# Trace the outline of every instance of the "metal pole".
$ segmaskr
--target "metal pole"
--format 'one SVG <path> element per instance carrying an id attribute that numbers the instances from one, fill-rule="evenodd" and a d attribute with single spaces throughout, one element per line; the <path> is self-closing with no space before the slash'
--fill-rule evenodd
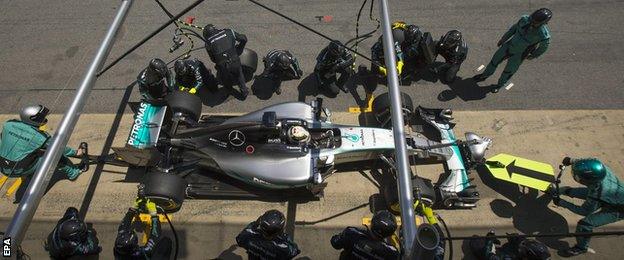
<path id="1" fill-rule="evenodd" d="M 402 247 L 404 254 L 404 259 L 410 259 L 412 255 L 412 247 L 417 231 L 413 206 L 412 184 L 404 128 L 404 124 L 396 63 L 396 56 L 394 46 L 394 41 L 391 29 L 391 24 L 389 16 L 387 0 L 379 0 L 383 38 L 384 56 L 386 65 L 387 77 L 387 83 L 391 105 L 391 110 L 393 133 L 397 163 L 396 162 L 398 187 L 399 193 L 399 200 L 401 211 L 401 218 L 403 237 L 403 243 Z"/>
<path id="2" fill-rule="evenodd" d="M 70 136 L 77 122 L 95 82 L 97 72 L 102 66 L 110 51 L 120 27 L 122 26 L 129 10 L 130 10 L 133 0 L 123 0 L 114 19 L 84 77 L 70 106 L 59 125 L 58 129 L 52 138 L 52 143 L 47 149 L 44 155 L 41 165 L 37 170 L 32 180 L 27 189 L 21 202 L 5 232 L 5 238 L 11 238 L 11 242 L 12 252 L 16 252 L 23 239 L 27 229 L 45 192 L 47 186 L 51 178 L 55 171 L 62 152 L 66 146 Z"/>

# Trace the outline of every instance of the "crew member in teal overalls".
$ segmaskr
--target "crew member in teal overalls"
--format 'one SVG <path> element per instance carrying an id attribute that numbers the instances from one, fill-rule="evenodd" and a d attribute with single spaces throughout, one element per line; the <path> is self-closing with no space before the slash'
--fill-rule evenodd
<path id="1" fill-rule="evenodd" d="M 610 169 L 597 159 L 592 158 L 573 160 L 566 156 L 563 162 L 564 165 L 572 165 L 572 173 L 575 181 L 588 187 L 580 187 L 576 188 L 566 187 L 559 188 L 557 194 L 565 195 L 574 198 L 579 198 L 586 201 L 580 206 L 559 198 L 559 196 L 554 196 L 553 201 L 558 206 L 564 207 L 577 214 L 586 216 L 578 222 L 576 232 L 592 232 L 594 228 L 619 221 L 624 219 L 624 184 L 612 173 Z M 577 245 L 566 250 L 567 255 L 572 256 L 586 253 L 591 238 L 581 236 L 577 238 Z"/>
<path id="2" fill-rule="evenodd" d="M 541 8 L 529 16 L 527 15 L 522 16 L 519 21 L 506 32 L 497 44 L 500 47 L 493 56 L 483 73 L 474 76 L 473 79 L 478 82 L 485 80 L 494 73 L 497 67 L 503 60 L 508 59 L 507 63 L 502 74 L 492 92 L 497 93 L 500 88 L 503 87 L 519 68 L 525 58 L 530 60 L 538 57 L 545 53 L 548 48 L 550 40 L 550 33 L 547 24 L 552 16 L 552 12 L 546 8 Z"/>
<path id="3" fill-rule="evenodd" d="M 49 109 L 42 105 L 34 105 L 25 107 L 20 114 L 21 121 L 17 120 L 10 120 L 4 123 L 0 140 L 0 171 L 5 175 L 9 177 L 30 177 L 41 163 L 43 157 L 44 151 L 50 142 L 50 136 L 45 130 Z M 57 167 L 57 171 L 66 175 L 68 179 L 73 181 L 77 179 L 80 174 L 87 169 L 87 164 L 75 165 L 70 161 L 69 156 L 81 156 L 84 152 L 82 149 L 78 151 L 72 148 L 66 147 Z"/>

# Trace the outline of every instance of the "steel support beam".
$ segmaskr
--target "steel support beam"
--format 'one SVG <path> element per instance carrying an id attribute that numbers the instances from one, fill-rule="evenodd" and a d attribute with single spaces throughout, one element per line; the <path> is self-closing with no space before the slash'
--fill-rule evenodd
<path id="1" fill-rule="evenodd" d="M 383 40 L 384 56 L 387 74 L 387 83 L 391 105 L 391 110 L 393 133 L 395 146 L 397 178 L 399 195 L 399 200 L 401 211 L 401 218 L 403 238 L 402 244 L 403 254 L 403 259 L 411 259 L 413 253 L 412 248 L 413 242 L 417 233 L 413 203 L 412 185 L 409 159 L 407 151 L 402 108 L 398 76 L 396 65 L 396 56 L 393 36 L 391 29 L 391 21 L 389 15 L 388 5 L 386 0 L 379 1 Z"/>
<path id="2" fill-rule="evenodd" d="M 11 238 L 11 248 L 15 255 L 22 241 L 48 185 L 50 180 L 56 169 L 58 163 L 83 109 L 88 97 L 90 94 L 96 80 L 98 72 L 103 65 L 115 41 L 118 32 L 123 24 L 134 0 L 123 0 L 112 23 L 109 28 L 94 58 L 88 68 L 72 102 L 69 107 L 52 138 L 51 145 L 48 146 L 41 164 L 35 173 L 5 233 L 5 238 Z"/>

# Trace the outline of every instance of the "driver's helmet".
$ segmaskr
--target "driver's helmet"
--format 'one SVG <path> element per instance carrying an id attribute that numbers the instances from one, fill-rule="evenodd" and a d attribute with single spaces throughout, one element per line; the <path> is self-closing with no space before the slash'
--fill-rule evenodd
<path id="1" fill-rule="evenodd" d="M 115 241 L 115 244 L 114 251 L 118 253 L 123 255 L 127 255 L 132 254 L 134 250 L 138 247 L 138 238 L 136 234 L 132 231 L 127 231 L 129 232 L 125 232 L 119 233 Z"/>
<path id="2" fill-rule="evenodd" d="M 296 142 L 303 143 L 308 142 L 311 138 L 310 134 L 306 128 L 302 126 L 292 126 L 288 131 L 288 137 L 291 141 Z"/>
<path id="3" fill-rule="evenodd" d="M 518 247 L 518 253 L 521 259 L 538 260 L 545 260 L 550 259 L 551 255 L 547 247 L 542 243 L 532 239 L 526 239 L 521 241 Z"/>
<path id="4" fill-rule="evenodd" d="M 85 241 L 87 237 L 87 228 L 84 222 L 78 219 L 70 219 L 61 223 L 58 229 L 60 238 L 67 241 L 71 241 L 78 242 Z"/>
<path id="5" fill-rule="evenodd" d="M 20 117 L 21 121 L 32 126 L 39 127 L 47 123 L 47 116 L 49 112 L 48 108 L 42 105 L 32 105 L 23 108 L 20 113 Z"/>
<path id="6" fill-rule="evenodd" d="M 453 119 L 452 113 L 453 114 L 452 110 L 447 108 L 448 109 L 444 109 L 439 113 L 440 117 L 450 121 L 450 120 L 454 120 Z"/>
<path id="7" fill-rule="evenodd" d="M 270 210 L 265 212 L 262 216 L 259 217 L 256 223 L 258 231 L 265 237 L 268 238 L 274 237 L 282 233 L 285 225 L 285 216 L 280 211 L 276 210 Z"/>
<path id="8" fill-rule="evenodd" d="M 383 210 L 376 213 L 371 220 L 371 225 L 370 230 L 377 238 L 382 239 L 390 236 L 395 232 L 397 228 L 397 224 L 395 218 L 393 214 L 386 210 Z"/>
<path id="9" fill-rule="evenodd" d="M 587 158 L 585 159 L 581 159 L 575 160 L 572 166 L 572 173 L 575 181 L 581 184 L 588 186 L 597 184 L 601 182 L 605 178 L 607 170 L 604 164 L 597 159 L 593 158 Z"/>

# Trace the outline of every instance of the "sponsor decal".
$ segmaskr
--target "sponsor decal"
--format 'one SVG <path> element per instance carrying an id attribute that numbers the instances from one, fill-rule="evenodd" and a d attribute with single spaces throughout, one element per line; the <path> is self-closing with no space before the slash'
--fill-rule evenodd
<path id="1" fill-rule="evenodd" d="M 139 136 L 139 132 L 141 128 L 145 123 L 145 111 L 147 108 L 147 104 L 142 102 L 141 104 L 140 102 L 140 107 L 134 119 L 134 123 L 131 130 L 129 138 L 127 143 L 133 146 L 137 146 L 141 144 L 141 141 Z"/>
<path id="2" fill-rule="evenodd" d="M 225 148 L 227 147 L 227 143 L 213 138 L 208 139 L 213 142 L 215 145 Z"/>
<path id="3" fill-rule="evenodd" d="M 234 146 L 238 147 L 243 145 L 245 142 L 245 136 L 241 131 L 237 130 L 232 130 L 228 135 L 229 143 Z"/>
<path id="4" fill-rule="evenodd" d="M 267 143 L 281 143 L 281 139 L 279 138 L 268 138 L 267 141 Z"/>
<path id="5" fill-rule="evenodd" d="M 356 134 L 348 134 L 341 136 L 343 137 L 350 141 L 355 143 L 359 141 L 360 140 L 360 136 Z"/>
<path id="6" fill-rule="evenodd" d="M 253 181 L 259 183 L 267 185 L 271 185 L 272 184 L 268 182 L 260 179 L 256 177 L 253 177 Z"/>

